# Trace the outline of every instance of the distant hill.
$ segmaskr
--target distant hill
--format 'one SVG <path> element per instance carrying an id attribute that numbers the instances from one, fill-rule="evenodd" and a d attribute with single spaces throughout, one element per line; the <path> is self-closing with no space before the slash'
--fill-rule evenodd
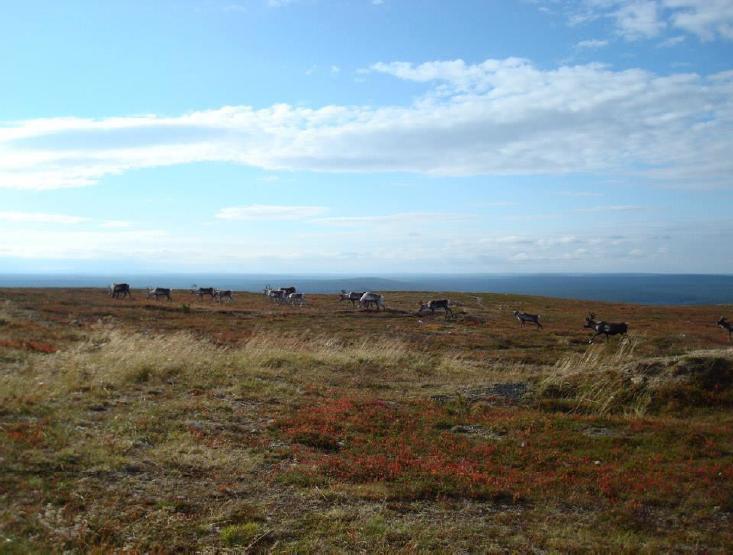
<path id="1" fill-rule="evenodd" d="M 113 281 L 127 281 L 135 288 L 162 286 L 184 289 L 194 284 L 247 291 L 260 291 L 268 284 L 273 287 L 292 286 L 305 293 L 336 293 L 342 290 L 465 292 L 486 292 L 509 293 L 591 300 L 653 304 L 683 305 L 688 304 L 733 304 L 733 276 L 725 275 L 603 274 L 535 274 L 509 275 L 487 274 L 465 275 L 416 275 L 363 276 L 256 274 L 187 274 L 103 275 L 39 275 L 8 274 L 0 276 L 0 287 L 106 287 Z"/>

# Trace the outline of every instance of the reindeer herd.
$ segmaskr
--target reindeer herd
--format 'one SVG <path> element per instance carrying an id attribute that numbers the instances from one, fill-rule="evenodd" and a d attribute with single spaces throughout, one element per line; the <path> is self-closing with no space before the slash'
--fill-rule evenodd
<path id="1" fill-rule="evenodd" d="M 338 302 L 349 301 L 354 309 L 358 305 L 362 310 L 369 311 L 373 308 L 378 312 L 386 310 L 383 295 L 369 291 L 350 291 L 342 290 L 338 297 Z M 593 330 L 589 343 L 599 336 L 605 336 L 607 343 L 612 335 L 626 336 L 630 326 L 625 322 L 615 323 L 597 319 L 595 313 L 591 312 L 585 318 L 584 328 Z M 290 305 L 302 307 L 306 304 L 305 295 L 294 287 L 282 287 L 275 290 L 268 284 L 262 292 L 272 302 L 276 304 Z M 193 285 L 189 294 L 196 296 L 201 300 L 205 297 L 221 303 L 234 301 L 234 295 L 232 290 L 209 287 L 205 288 Z M 440 311 L 444 312 L 446 320 L 455 316 L 449 299 L 438 299 L 427 301 L 421 301 L 417 314 Z M 540 315 L 514 310 L 513 314 L 523 328 L 526 323 L 534 324 L 537 330 L 543 329 L 540 319 Z M 130 285 L 126 283 L 112 283 L 109 289 L 109 295 L 115 299 L 132 298 Z M 172 288 L 155 287 L 146 289 L 146 298 L 172 300 Z M 721 316 L 716 325 L 729 333 L 729 341 L 733 342 L 733 323 Z"/>

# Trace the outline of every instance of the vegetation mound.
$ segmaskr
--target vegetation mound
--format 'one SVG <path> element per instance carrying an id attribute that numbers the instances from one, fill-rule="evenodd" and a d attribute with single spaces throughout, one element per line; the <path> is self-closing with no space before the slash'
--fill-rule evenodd
<path id="1" fill-rule="evenodd" d="M 636 415 L 670 413 L 694 409 L 733 406 L 733 351 L 720 349 L 695 351 L 685 355 L 639 359 L 634 356 L 635 340 L 626 340 L 620 344 L 615 352 L 608 353 L 606 346 L 597 345 L 584 353 L 567 355 L 558 361 L 549 375 L 540 381 L 536 391 L 536 397 L 541 405 L 546 408 L 601 415 L 610 414 L 632 414 Z"/>

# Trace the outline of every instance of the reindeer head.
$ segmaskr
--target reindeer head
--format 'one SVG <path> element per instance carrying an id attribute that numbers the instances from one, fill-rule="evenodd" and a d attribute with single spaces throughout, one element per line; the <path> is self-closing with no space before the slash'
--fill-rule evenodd
<path id="1" fill-rule="evenodd" d="M 596 322 L 595 318 L 595 314 L 591 312 L 585 319 L 584 328 L 593 328 Z"/>
<path id="2" fill-rule="evenodd" d="M 728 324 L 727 318 L 723 316 L 722 315 L 717 323 L 717 325 L 722 326 L 726 326 L 724 325 Z"/>

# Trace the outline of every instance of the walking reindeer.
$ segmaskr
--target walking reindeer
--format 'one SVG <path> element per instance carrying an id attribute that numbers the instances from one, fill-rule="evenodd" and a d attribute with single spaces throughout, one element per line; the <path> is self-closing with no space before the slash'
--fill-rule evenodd
<path id="1" fill-rule="evenodd" d="M 733 323 L 729 322 L 725 317 L 721 316 L 717 323 L 720 328 L 728 331 L 729 335 L 729 341 L 733 341 Z"/>
<path id="2" fill-rule="evenodd" d="M 520 323 L 522 328 L 528 322 L 536 325 L 538 329 L 544 328 L 540 322 L 540 315 L 536 314 L 531 314 L 514 310 L 513 314 L 517 319 Z"/>
<path id="3" fill-rule="evenodd" d="M 213 299 L 221 303 L 225 301 L 229 302 L 233 302 L 233 290 L 227 290 L 215 289 L 213 292 Z"/>
<path id="4" fill-rule="evenodd" d="M 626 335 L 628 331 L 628 323 L 612 323 L 596 320 L 595 314 L 591 312 L 586 318 L 585 321 L 584 328 L 590 328 L 594 330 L 595 334 L 589 338 L 589 343 L 593 343 L 593 340 L 600 335 L 605 335 L 608 342 L 609 336 L 616 335 Z"/>
<path id="5" fill-rule="evenodd" d="M 213 301 L 215 291 L 213 287 L 203 288 L 205 287 L 199 287 L 194 284 L 191 289 L 191 294 L 198 296 L 200 301 L 204 296 L 209 296 Z"/>
<path id="6" fill-rule="evenodd" d="M 345 290 L 341 290 L 341 292 L 339 295 L 339 302 L 346 301 L 350 301 L 353 307 L 355 307 L 365 293 L 366 292 L 353 292 L 355 291 L 348 292 Z"/>
<path id="7" fill-rule="evenodd" d="M 168 288 L 156 287 L 154 288 L 149 288 L 146 296 L 149 298 L 154 297 L 157 302 L 161 297 L 165 298 L 169 301 L 173 300 L 171 296 L 172 289 Z"/>
<path id="8" fill-rule="evenodd" d="M 450 301 L 447 299 L 440 299 L 438 300 L 431 300 L 426 303 L 423 301 L 420 302 L 420 307 L 417 313 L 421 313 L 429 310 L 433 315 L 436 310 L 445 310 L 445 317 L 447 320 L 449 316 L 453 317 L 453 312 L 449 305 L 450 305 Z"/>

